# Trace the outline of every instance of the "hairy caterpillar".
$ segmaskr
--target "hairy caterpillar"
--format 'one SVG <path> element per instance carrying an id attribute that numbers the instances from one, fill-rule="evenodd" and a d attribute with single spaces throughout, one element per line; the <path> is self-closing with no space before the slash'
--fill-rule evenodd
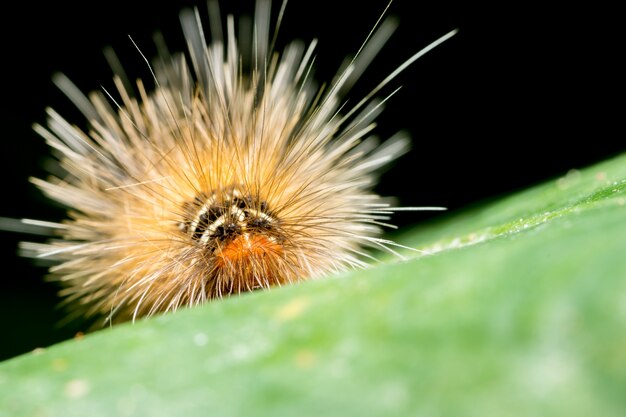
<path id="1" fill-rule="evenodd" d="M 259 0 L 250 39 L 237 39 L 234 17 L 228 16 L 223 34 L 217 2 L 209 2 L 211 41 L 207 42 L 199 11 L 184 11 L 180 16 L 188 47 L 187 55 L 170 53 L 160 44 L 158 59 L 150 67 L 157 87 L 150 93 L 140 80 L 133 85 L 116 69 L 116 94 L 105 90 L 85 96 L 64 76 L 56 76 L 55 81 L 86 117 L 90 126 L 84 132 L 49 108 L 47 126 L 36 125 L 36 130 L 54 151 L 64 174 L 32 181 L 51 198 L 70 208 L 68 220 L 58 224 L 26 221 L 49 229 L 54 238 L 47 244 L 24 243 L 24 250 L 30 255 L 55 260 L 50 274 L 64 285 L 62 293 L 77 312 L 89 316 L 104 316 L 110 321 L 122 321 L 200 303 L 230 294 L 320 277 L 334 271 L 366 265 L 368 247 L 393 251 L 394 243 L 379 237 L 389 215 L 398 209 L 372 191 L 379 169 L 408 150 L 408 139 L 400 134 L 379 145 L 371 133 L 386 97 L 376 98 L 379 91 L 415 60 L 454 34 L 450 32 L 411 57 L 352 107 L 346 108 L 343 98 L 394 29 L 391 21 L 382 21 L 354 57 L 325 89 L 317 89 L 311 76 L 315 44 L 290 43 L 281 53 L 274 51 L 270 27 L 270 1 Z M 280 25 L 286 2 L 282 3 L 276 27 Z"/>

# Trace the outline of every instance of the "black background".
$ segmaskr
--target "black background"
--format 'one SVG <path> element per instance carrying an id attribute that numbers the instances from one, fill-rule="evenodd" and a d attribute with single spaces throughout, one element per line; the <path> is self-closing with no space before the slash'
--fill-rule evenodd
<path id="1" fill-rule="evenodd" d="M 354 103 L 414 52 L 448 31 L 459 28 L 459 34 L 401 74 L 385 92 L 402 85 L 379 120 L 378 133 L 384 138 L 403 128 L 413 137 L 413 150 L 384 175 L 379 193 L 399 196 L 403 205 L 444 205 L 452 210 L 527 187 L 624 151 L 623 104 L 622 63 L 624 45 L 616 10 L 570 5 L 535 6 L 525 2 L 495 5 L 395 0 L 389 13 L 399 18 L 401 26 L 353 90 Z M 64 211 L 49 204 L 27 180 L 29 176 L 45 177 L 43 166 L 48 152 L 42 140 L 31 129 L 32 122 L 44 122 L 44 108 L 50 105 L 72 122 L 82 126 L 83 118 L 51 82 L 52 73 L 63 72 L 85 91 L 111 86 L 111 72 L 101 52 L 107 44 L 114 47 L 131 78 L 151 79 L 148 69 L 126 35 L 130 35 L 149 58 L 155 55 L 151 34 L 160 29 L 172 50 L 185 48 L 177 16 L 180 9 L 197 2 L 183 1 L 158 5 L 153 2 L 110 0 L 103 2 L 83 2 L 79 5 L 46 3 L 36 7 L 24 2 L 4 6 L 0 37 L 2 41 L 1 162 L 3 193 L 0 216 L 59 220 Z M 0 235 L 3 270 L 0 280 L 0 359 L 71 337 L 81 325 L 56 326 L 64 312 L 58 309 L 54 285 L 42 282 L 46 270 L 16 256 L 17 242 L 28 237 L 10 232 Z M 330 80 L 345 56 L 356 51 L 383 9 L 386 1 L 290 2 L 279 37 L 279 46 L 295 37 L 308 41 L 318 37 L 316 80 Z M 252 2 L 222 2 L 222 12 L 253 13 Z M 400 225 L 428 220 L 428 215 L 408 213 L 394 219 Z M 199 4 L 202 13 L 207 10 L 203 1 Z"/>

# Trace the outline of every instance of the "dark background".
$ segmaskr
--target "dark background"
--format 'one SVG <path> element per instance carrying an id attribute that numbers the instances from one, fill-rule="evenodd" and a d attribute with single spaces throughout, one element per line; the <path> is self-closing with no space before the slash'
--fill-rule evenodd
<path id="1" fill-rule="evenodd" d="M 351 96 L 359 99 L 414 52 L 454 28 L 461 29 L 458 35 L 414 64 L 384 91 L 403 85 L 379 121 L 378 133 L 384 138 L 403 128 L 413 136 L 413 150 L 384 175 L 379 193 L 399 196 L 403 205 L 444 205 L 452 210 L 521 189 L 617 154 L 625 150 L 623 119 L 623 57 L 624 45 L 616 10 L 575 6 L 533 6 L 509 2 L 505 5 L 463 5 L 447 1 L 434 2 L 395 0 L 389 14 L 399 17 L 401 26 L 355 88 Z M 0 37 L 2 42 L 1 159 L 3 194 L 0 217 L 59 220 L 64 211 L 49 204 L 27 180 L 29 176 L 45 177 L 43 166 L 48 152 L 42 140 L 30 129 L 33 122 L 44 122 L 44 108 L 50 105 L 71 122 L 82 125 L 84 119 L 50 81 L 53 72 L 64 72 L 84 91 L 111 86 L 111 73 L 101 52 L 107 44 L 114 47 L 131 78 L 151 79 L 147 67 L 126 36 L 130 34 L 147 56 L 154 57 L 151 34 L 160 29 L 172 50 L 185 48 L 177 16 L 180 9 L 197 1 L 170 2 L 163 6 L 147 1 L 110 0 L 106 2 L 82 2 L 81 6 L 45 3 L 36 7 L 25 1 L 4 6 Z M 4 270 L 0 278 L 0 359 L 66 339 L 82 328 L 80 322 L 61 327 L 56 325 L 62 318 L 54 285 L 42 281 L 46 270 L 16 256 L 16 244 L 29 236 L 3 232 L 0 239 Z M 279 38 L 279 46 L 295 37 L 308 41 L 318 37 L 316 80 L 330 80 L 346 54 L 355 53 L 384 7 L 387 0 L 361 1 L 304 2 L 295 0 L 289 3 Z M 252 2 L 222 2 L 222 12 L 253 13 Z M 409 213 L 394 218 L 399 225 L 428 220 L 428 215 Z M 202 12 L 207 12 L 204 1 L 198 2 Z"/>

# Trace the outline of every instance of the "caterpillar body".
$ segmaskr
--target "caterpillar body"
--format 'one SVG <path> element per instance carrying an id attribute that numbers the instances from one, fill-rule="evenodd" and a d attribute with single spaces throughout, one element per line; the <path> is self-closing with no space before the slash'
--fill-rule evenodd
<path id="1" fill-rule="evenodd" d="M 85 96 L 62 74 L 54 80 L 87 118 L 88 129 L 80 129 L 49 108 L 47 125 L 34 127 L 53 150 L 63 173 L 32 181 L 49 197 L 69 208 L 67 221 L 45 225 L 53 236 L 48 243 L 24 243 L 27 254 L 54 260 L 51 276 L 62 283 L 65 300 L 83 316 L 104 316 L 108 322 L 128 320 L 198 304 L 214 298 L 321 277 L 335 271 L 366 266 L 370 247 L 394 252 L 394 243 L 380 236 L 390 214 L 399 209 L 372 191 L 380 169 L 408 150 L 408 139 L 401 133 L 380 144 L 370 133 L 387 97 L 376 98 L 381 89 L 418 58 L 453 35 L 452 31 L 412 56 L 351 108 L 345 108 L 345 95 L 393 30 L 393 23 L 382 19 L 358 52 L 325 89 L 316 88 L 311 75 L 316 44 L 289 43 L 281 53 L 274 51 L 270 36 L 270 0 L 258 0 L 251 39 L 236 39 L 234 17 L 228 16 L 224 34 L 216 1 L 209 4 L 212 40 L 207 43 L 199 10 L 181 12 L 181 21 L 188 47 L 187 54 L 171 54 L 161 45 L 156 63 L 148 64 L 156 86 L 150 93 L 141 80 L 132 85 L 119 70 L 113 79 L 118 92 L 99 91 Z M 277 26 L 285 10 L 282 5 Z"/>

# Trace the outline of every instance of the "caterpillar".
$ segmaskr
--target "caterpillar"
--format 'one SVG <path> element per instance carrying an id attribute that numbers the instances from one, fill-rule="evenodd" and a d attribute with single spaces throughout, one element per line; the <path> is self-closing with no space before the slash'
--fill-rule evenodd
<path id="1" fill-rule="evenodd" d="M 139 55 L 151 72 L 155 86 L 151 91 L 140 79 L 131 84 L 121 67 L 114 67 L 115 92 L 104 89 L 84 95 L 64 74 L 52 79 L 85 116 L 87 129 L 72 125 L 53 109 L 47 109 L 47 122 L 34 128 L 54 152 L 58 166 L 48 179 L 32 178 L 32 182 L 53 200 L 68 208 L 68 218 L 58 224 L 27 219 L 24 223 L 44 228 L 51 236 L 47 243 L 26 242 L 22 246 L 26 255 L 53 260 L 50 277 L 62 284 L 61 294 L 76 313 L 88 317 L 103 317 L 105 323 L 119 322 L 171 311 L 230 295 L 322 277 L 336 271 L 366 267 L 372 249 L 394 253 L 397 244 L 381 236 L 391 214 L 401 210 L 430 210 L 438 207 L 396 207 L 373 191 L 381 169 L 409 150 L 409 139 L 401 132 L 381 143 L 372 135 L 377 117 L 390 95 L 379 97 L 381 90 L 420 57 L 455 34 L 453 30 L 414 54 L 353 105 L 346 106 L 346 95 L 391 34 L 396 24 L 381 17 L 359 50 L 326 87 L 319 88 L 312 77 L 316 41 L 306 45 L 296 40 L 277 52 L 273 43 L 288 2 L 282 2 L 273 37 L 270 30 L 271 1 L 257 0 L 250 38 L 237 37 L 234 16 L 227 16 L 224 31 L 217 1 L 209 1 L 210 41 L 199 9 L 181 11 L 180 19 L 187 44 L 187 52 L 171 54 L 162 42 L 158 44 L 158 57 L 152 64 L 136 46 Z"/>

